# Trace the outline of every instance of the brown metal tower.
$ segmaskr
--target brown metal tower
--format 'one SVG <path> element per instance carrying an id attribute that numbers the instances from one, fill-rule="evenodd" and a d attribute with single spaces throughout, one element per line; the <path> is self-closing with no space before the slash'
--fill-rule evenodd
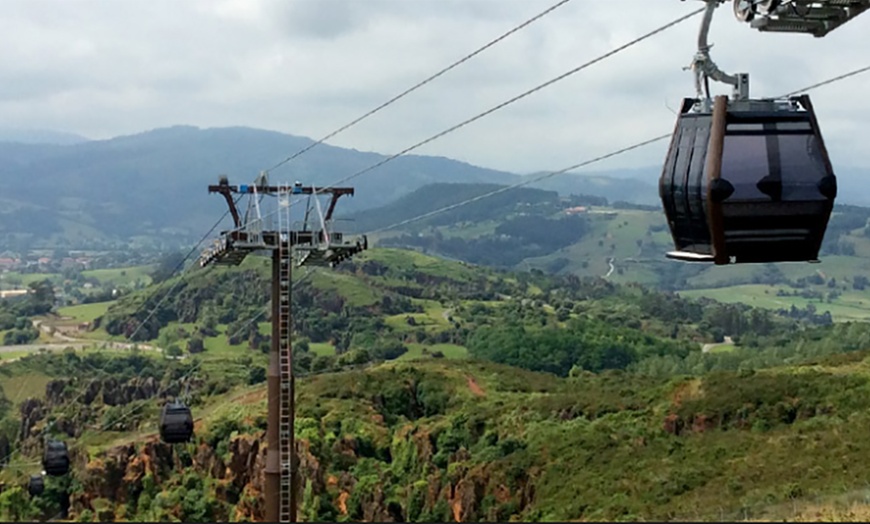
<path id="1" fill-rule="evenodd" d="M 272 329 L 270 359 L 267 375 L 268 399 L 267 451 L 265 469 L 265 521 L 270 522 L 295 522 L 297 517 L 297 496 L 299 492 L 294 428 L 295 408 L 295 381 L 293 370 L 291 338 L 292 334 L 291 308 L 293 259 L 298 257 L 297 266 L 333 266 L 367 248 L 367 240 L 353 242 L 343 241 L 343 235 L 328 229 L 337 200 L 343 195 L 354 195 L 354 188 L 320 188 L 295 186 L 270 186 L 262 175 L 255 185 L 230 186 L 226 178 L 222 176 L 219 184 L 207 186 L 209 193 L 220 193 L 225 197 L 234 221 L 234 229 L 223 232 L 213 247 L 202 254 L 200 265 L 239 265 L 250 252 L 271 250 L 272 262 L 271 302 L 272 306 Z M 320 217 L 319 226 L 311 230 L 304 224 L 302 230 L 292 230 L 290 218 L 290 195 L 330 195 L 331 199 L 326 214 Z M 272 194 L 278 197 L 278 230 L 264 230 L 258 197 Z M 252 197 L 244 221 L 239 214 L 233 194 Z"/>

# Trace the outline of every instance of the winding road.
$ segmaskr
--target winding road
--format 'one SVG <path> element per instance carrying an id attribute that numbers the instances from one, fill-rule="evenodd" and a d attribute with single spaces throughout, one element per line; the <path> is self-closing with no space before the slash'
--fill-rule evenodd
<path id="1" fill-rule="evenodd" d="M 615 268 L 615 267 L 613 263 L 614 258 L 610 256 L 607 260 L 607 262 L 609 266 L 609 270 L 603 278 L 607 278 L 614 272 Z"/>
<path id="2" fill-rule="evenodd" d="M 44 325 L 42 320 L 32 320 L 33 326 L 43 332 L 63 342 L 54 342 L 17 345 L 6 345 L 0 346 L 0 353 L 13 353 L 24 352 L 31 353 L 41 351 L 61 351 L 68 348 L 81 349 L 88 347 L 99 346 L 114 349 L 131 349 L 135 346 L 144 351 L 160 351 L 159 347 L 143 344 L 95 339 L 83 339 L 71 337 L 52 330 L 51 326 Z M 18 358 L 0 360 L 0 366 L 17 361 Z"/>

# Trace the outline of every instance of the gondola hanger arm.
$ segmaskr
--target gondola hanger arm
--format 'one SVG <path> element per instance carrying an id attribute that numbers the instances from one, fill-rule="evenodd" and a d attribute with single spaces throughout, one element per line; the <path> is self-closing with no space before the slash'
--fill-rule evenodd
<path id="1" fill-rule="evenodd" d="M 712 104 L 709 93 L 705 93 L 702 88 L 705 78 L 728 84 L 733 86 L 733 99 L 747 99 L 749 95 L 749 79 L 747 73 L 739 73 L 735 75 L 727 74 L 718 67 L 710 56 L 710 50 L 712 46 L 709 42 L 709 31 L 715 10 L 725 0 L 703 0 L 707 3 L 698 36 L 698 49 L 689 68 L 695 73 L 696 90 L 699 98 L 708 106 Z"/>

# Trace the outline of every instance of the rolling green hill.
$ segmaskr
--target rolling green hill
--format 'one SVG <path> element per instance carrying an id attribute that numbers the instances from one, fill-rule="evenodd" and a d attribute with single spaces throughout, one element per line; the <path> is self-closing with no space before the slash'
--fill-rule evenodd
<path id="1" fill-rule="evenodd" d="M 388 363 L 368 369 L 318 375 L 299 381 L 296 433 L 300 443 L 302 490 L 300 501 L 301 519 L 319 521 L 459 521 L 684 520 L 805 519 L 820 511 L 866 514 L 867 441 L 862 427 L 867 422 L 868 352 L 856 352 L 815 362 L 760 371 L 660 378 L 624 372 L 584 373 L 562 378 L 479 361 L 457 363 L 436 360 Z M 45 495 L 29 499 L 19 487 L 33 471 L 26 458 L 17 458 L 1 474 L 7 485 L 0 497 L 0 516 L 11 522 L 56 515 L 68 491 L 71 517 L 78 521 L 236 521 L 263 518 L 261 462 L 256 459 L 264 442 L 265 389 L 262 384 L 197 394 L 195 442 L 170 447 L 157 441 L 155 434 L 156 406 L 140 400 L 107 409 L 98 395 L 90 409 L 105 409 L 105 422 L 132 412 L 123 431 L 86 430 L 72 443 L 77 465 L 70 479 L 49 479 Z M 67 357 L 43 357 L 6 368 L 2 384 L 8 398 L 16 393 L 14 380 L 35 382 L 37 365 L 44 384 L 81 365 Z M 51 404 L 55 416 L 71 412 L 72 405 L 36 390 L 28 394 Z M 164 369 L 156 361 L 145 374 L 160 377 Z M 41 419 L 28 432 L 37 435 L 46 430 Z"/>
<path id="2" fill-rule="evenodd" d="M 683 291 L 692 296 L 708 296 L 729 302 L 741 302 L 778 309 L 804 308 L 810 304 L 820 312 L 828 311 L 838 320 L 870 318 L 870 293 L 865 276 L 870 268 L 870 208 L 838 205 L 828 227 L 819 264 L 791 263 L 718 267 L 670 261 L 663 255 L 674 247 L 663 214 L 659 209 L 646 206 L 621 204 L 609 205 L 600 197 L 575 196 L 568 198 L 536 189 L 513 189 L 499 194 L 491 200 L 484 199 L 372 236 L 377 245 L 412 248 L 437 256 L 478 264 L 526 271 L 534 269 L 555 274 L 605 278 L 611 282 L 640 283 L 661 289 Z M 395 224 L 494 190 L 492 186 L 450 184 L 427 186 L 387 206 L 359 214 L 359 223 L 374 229 Z M 579 206 L 585 209 L 568 217 L 567 210 Z"/>
<path id="3" fill-rule="evenodd" d="M 219 175 L 227 174 L 233 184 L 251 182 L 261 170 L 313 143 L 307 138 L 258 129 L 238 127 L 202 129 L 190 126 L 175 126 L 107 140 L 73 141 L 65 144 L 4 142 L 0 135 L 0 179 L 8 182 L 0 195 L 0 249 L 54 248 L 99 249 L 129 245 L 163 249 L 196 241 L 226 209 L 222 199 L 206 193 L 206 185 L 215 183 Z M 521 175 L 479 167 L 442 157 L 405 155 L 369 172 L 356 183 L 356 198 L 343 200 L 338 212 L 344 214 L 385 205 L 427 184 L 456 182 L 477 183 L 517 183 Z M 341 148 L 323 144 L 271 174 L 274 181 L 327 185 L 385 159 L 387 155 Z M 620 173 L 618 169 L 603 176 L 567 178 L 559 190 L 587 191 L 597 187 L 609 195 L 608 176 Z"/>
<path id="4" fill-rule="evenodd" d="M 300 502 L 305 520 L 347 521 L 560 520 L 775 518 L 793 517 L 811 504 L 831 509 L 841 496 L 851 503 L 865 487 L 867 446 L 861 429 L 866 419 L 870 326 L 859 323 L 832 324 L 803 310 L 800 318 L 591 278 L 500 270 L 444 260 L 413 251 L 376 248 L 363 253 L 332 271 L 298 272 L 294 301 L 294 364 L 299 375 L 296 430 L 304 482 Z M 240 266 L 194 271 L 127 294 L 114 303 L 65 309 L 65 315 L 94 321 L 94 336 L 123 339 L 135 332 L 143 350 L 71 349 L 55 354 L 33 352 L 0 368 L 0 457 L 18 449 L 1 472 L 0 519 L 15 521 L 56 516 L 64 503 L 74 520 L 188 521 L 258 520 L 263 510 L 261 456 L 264 434 L 266 349 L 269 343 L 267 259 L 251 256 Z M 71 477 L 48 479 L 45 494 L 29 499 L 20 487 L 37 466 L 38 444 L 46 434 L 69 441 L 75 461 Z M 171 447 L 158 442 L 155 435 L 160 403 L 183 394 L 197 416 L 195 442 Z M 732 343 L 707 350 L 728 335 Z M 136 327 L 159 304 L 140 331 Z"/>

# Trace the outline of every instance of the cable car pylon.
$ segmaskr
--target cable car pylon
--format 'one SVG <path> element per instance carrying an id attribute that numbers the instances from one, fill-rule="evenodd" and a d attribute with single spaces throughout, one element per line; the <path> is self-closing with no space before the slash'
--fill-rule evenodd
<path id="1" fill-rule="evenodd" d="M 272 259 L 271 301 L 272 305 L 272 332 L 269 368 L 267 374 L 268 402 L 267 435 L 267 452 L 265 464 L 265 522 L 296 522 L 299 490 L 295 441 L 295 378 L 293 373 L 291 300 L 293 259 L 298 259 L 297 266 L 333 266 L 367 248 L 367 240 L 347 241 L 341 233 L 328 229 L 337 201 L 342 195 L 354 195 L 354 189 L 349 187 L 306 188 L 300 184 L 269 186 L 267 175 L 263 172 L 252 185 L 231 186 L 225 176 L 220 177 L 219 184 L 207 186 L 209 193 L 218 193 L 225 197 L 234 221 L 234 228 L 221 233 L 221 238 L 200 256 L 200 265 L 239 265 L 250 252 L 270 251 Z M 308 195 L 314 198 L 319 208 L 318 195 L 328 195 L 331 199 L 325 214 L 319 212 L 319 226 L 308 228 L 307 219 L 301 230 L 292 229 L 290 210 L 290 195 Z M 278 196 L 278 230 L 264 229 L 264 216 L 260 210 L 259 197 Z M 232 195 L 247 195 L 251 198 L 243 222 Z"/>

